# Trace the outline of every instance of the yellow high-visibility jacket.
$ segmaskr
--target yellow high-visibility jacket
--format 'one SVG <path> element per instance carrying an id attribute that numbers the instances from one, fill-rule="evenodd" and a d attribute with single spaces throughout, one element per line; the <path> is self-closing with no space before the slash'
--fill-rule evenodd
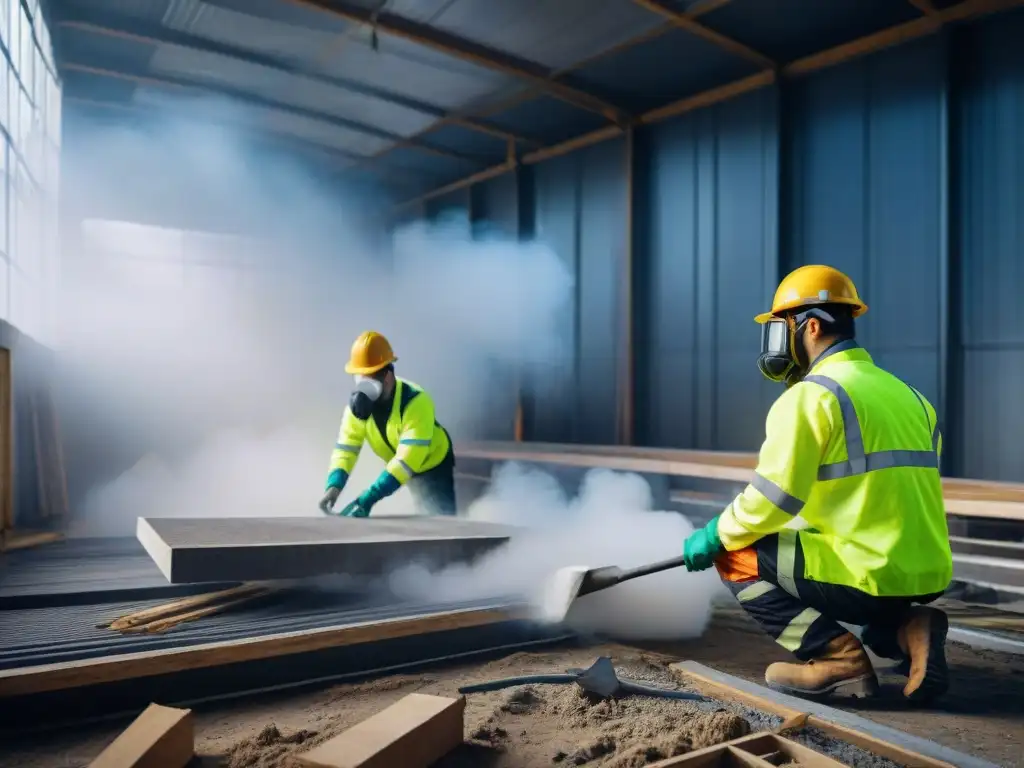
<path id="1" fill-rule="evenodd" d="M 804 380 L 787 390 L 771 407 L 754 480 L 720 515 L 718 535 L 726 551 L 738 550 L 769 534 L 779 533 L 778 572 L 780 586 L 793 593 L 793 576 L 848 586 L 879 596 L 918 596 L 944 591 L 952 580 L 952 559 L 939 468 L 941 437 L 934 408 L 917 390 L 875 365 L 866 351 L 851 341 L 838 344 L 817 360 Z M 806 527 L 783 528 L 799 515 Z"/>
<path id="2" fill-rule="evenodd" d="M 332 453 L 330 471 L 341 470 L 348 476 L 355 467 L 364 439 L 369 444 L 374 453 L 387 463 L 387 471 L 403 485 L 414 475 L 432 469 L 442 462 L 450 450 L 450 441 L 446 430 L 436 421 L 433 401 L 425 391 L 412 382 L 396 377 L 396 387 L 390 412 L 382 432 L 374 416 L 361 421 L 346 407 L 342 420 L 336 445 Z"/>

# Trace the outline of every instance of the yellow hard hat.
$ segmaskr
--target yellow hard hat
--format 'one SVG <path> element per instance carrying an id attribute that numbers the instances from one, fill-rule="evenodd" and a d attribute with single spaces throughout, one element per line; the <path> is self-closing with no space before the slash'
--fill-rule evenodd
<path id="1" fill-rule="evenodd" d="M 381 334 L 375 331 L 367 331 L 359 335 L 352 346 L 349 360 L 345 367 L 346 373 L 357 375 L 372 375 L 397 360 L 387 339 Z"/>
<path id="2" fill-rule="evenodd" d="M 782 280 L 775 294 L 771 310 L 756 316 L 754 321 L 763 324 L 789 310 L 821 304 L 844 304 L 852 306 L 853 317 L 858 317 L 866 312 L 868 308 L 859 297 L 856 287 L 849 277 L 835 268 L 823 265 L 807 265 L 794 270 Z"/>

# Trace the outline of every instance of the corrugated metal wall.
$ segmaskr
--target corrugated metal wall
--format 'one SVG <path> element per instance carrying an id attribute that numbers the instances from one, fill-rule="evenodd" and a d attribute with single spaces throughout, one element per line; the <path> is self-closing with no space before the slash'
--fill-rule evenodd
<path id="1" fill-rule="evenodd" d="M 982 478 L 1024 480 L 1024 462 L 1012 448 L 1024 425 L 1018 394 L 1024 377 L 1024 100 L 1024 12 L 1005 14 L 741 97 L 638 131 L 628 153 L 626 139 L 610 141 L 532 166 L 530 175 L 505 176 L 472 191 L 474 217 L 522 234 L 524 185 L 529 186 L 535 232 L 564 258 L 577 278 L 575 304 L 562 320 L 576 355 L 540 385 L 526 388 L 528 440 L 605 443 L 629 438 L 621 416 L 633 406 L 632 441 L 650 445 L 727 450 L 755 450 L 763 436 L 764 415 L 778 390 L 761 380 L 755 365 L 760 334 L 751 317 L 768 305 L 780 275 L 801 264 L 830 263 L 852 274 L 871 310 L 858 325 L 858 335 L 878 362 L 920 389 L 938 406 L 946 430 L 946 472 Z M 634 289 L 628 298 L 622 289 L 629 268 Z M 631 357 L 634 387 L 622 373 Z"/>
<path id="2" fill-rule="evenodd" d="M 955 315 L 954 341 L 961 346 L 959 378 L 953 385 L 958 396 L 955 422 L 960 429 L 958 468 L 965 476 L 1024 481 L 1024 460 L 1018 442 L 1024 431 L 1024 407 L 1021 396 L 1024 387 L 1024 45 L 1024 11 L 990 20 L 967 31 L 960 53 L 970 61 L 959 78 L 956 116 L 954 192 L 956 207 L 953 247 L 957 268 L 953 274 L 954 298 L 961 308 Z"/>
<path id="3" fill-rule="evenodd" d="M 764 412 L 775 394 L 754 368 L 760 337 L 753 320 L 778 283 L 778 170 L 777 91 L 762 90 L 653 128 L 637 142 L 643 161 L 635 225 L 646 232 L 646 246 L 634 258 L 644 266 L 637 309 L 647 341 L 638 347 L 637 440 L 653 445 L 715 449 L 757 449 L 763 436 Z"/>

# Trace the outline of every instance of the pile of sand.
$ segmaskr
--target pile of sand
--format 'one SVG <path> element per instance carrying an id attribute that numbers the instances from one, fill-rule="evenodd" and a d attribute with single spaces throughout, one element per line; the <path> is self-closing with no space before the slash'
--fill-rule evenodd
<path id="1" fill-rule="evenodd" d="M 591 699 L 575 685 L 563 686 L 521 686 L 506 692 L 491 714 L 471 730 L 470 739 L 506 752 L 520 752 L 524 740 L 539 746 L 549 744 L 549 758 L 554 764 L 598 766 L 602 768 L 634 768 L 750 734 L 749 722 L 732 712 L 702 710 L 691 702 L 646 697 L 600 700 Z"/>

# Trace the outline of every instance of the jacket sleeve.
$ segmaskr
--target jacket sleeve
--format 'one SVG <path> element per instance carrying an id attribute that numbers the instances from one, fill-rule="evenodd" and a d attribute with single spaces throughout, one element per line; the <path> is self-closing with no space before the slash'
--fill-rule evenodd
<path id="1" fill-rule="evenodd" d="M 731 503 L 718 518 L 718 535 L 725 550 L 733 551 L 747 547 L 760 538 L 780 531 L 801 511 L 817 478 L 818 469 L 833 432 L 833 423 L 824 399 L 832 395 L 812 383 L 798 383 L 783 394 L 770 409 L 766 424 L 766 437 L 760 451 L 754 479 Z"/>
<path id="2" fill-rule="evenodd" d="M 414 475 L 421 471 L 429 456 L 435 428 L 435 413 L 433 404 L 430 398 L 425 392 L 420 392 L 408 405 L 403 415 L 400 436 L 395 457 L 388 463 L 387 470 L 403 485 Z"/>
<path id="3" fill-rule="evenodd" d="M 350 409 L 346 407 L 341 423 L 336 444 L 331 456 L 330 471 L 332 475 L 339 471 L 344 473 L 346 477 L 351 474 L 356 464 L 365 437 L 366 425 L 365 420 L 359 420 L 352 413 Z"/>

